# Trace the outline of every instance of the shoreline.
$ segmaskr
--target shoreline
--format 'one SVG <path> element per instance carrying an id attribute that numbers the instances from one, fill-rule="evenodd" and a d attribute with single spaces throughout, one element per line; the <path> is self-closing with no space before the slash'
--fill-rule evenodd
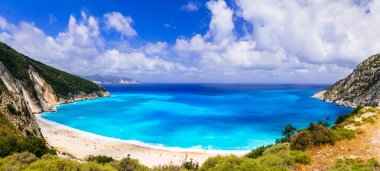
<path id="1" fill-rule="evenodd" d="M 41 114 L 35 114 L 35 117 L 40 128 L 43 136 L 48 144 L 58 151 L 66 153 L 76 158 L 81 160 L 90 155 L 105 155 L 113 158 L 117 160 L 129 156 L 132 158 L 138 159 L 141 163 L 149 167 L 173 163 L 174 164 L 181 164 L 186 159 L 192 159 L 200 164 L 201 164 L 210 157 L 218 155 L 223 155 L 234 154 L 240 156 L 246 154 L 250 150 L 214 150 L 192 149 L 176 147 L 167 147 L 149 144 L 134 140 L 123 140 L 90 133 L 57 123 L 43 118 Z"/>

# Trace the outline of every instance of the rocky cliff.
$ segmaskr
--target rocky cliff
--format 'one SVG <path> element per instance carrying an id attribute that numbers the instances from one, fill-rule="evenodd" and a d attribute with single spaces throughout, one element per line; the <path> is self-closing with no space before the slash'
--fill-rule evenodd
<path id="1" fill-rule="evenodd" d="M 347 77 L 337 82 L 330 87 L 314 95 L 313 97 L 318 98 L 325 101 L 330 102 L 349 107 L 356 107 L 360 105 L 365 106 L 380 106 L 380 54 L 377 54 L 370 57 L 357 66 L 351 74 Z"/>
<path id="2" fill-rule="evenodd" d="M 104 96 L 109 96 L 109 93 L 103 88 L 91 82 L 65 72 L 56 69 L 43 64 L 19 53 L 3 43 L 0 43 L 0 95 L 1 99 L 0 104 L 0 112 L 1 118 L 7 120 L 18 130 L 27 135 L 35 135 L 41 137 L 41 133 L 36 122 L 33 114 L 54 110 L 54 107 L 59 104 L 72 102 L 80 100 L 93 99 Z"/>

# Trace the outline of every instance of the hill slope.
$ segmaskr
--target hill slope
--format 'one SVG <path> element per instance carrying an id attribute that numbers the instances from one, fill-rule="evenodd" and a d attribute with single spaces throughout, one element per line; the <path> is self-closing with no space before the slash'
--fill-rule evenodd
<path id="1" fill-rule="evenodd" d="M 54 106 L 59 104 L 73 102 L 79 100 L 92 99 L 110 95 L 105 89 L 91 82 L 41 63 L 19 53 L 4 43 L 0 43 L 0 117 L 7 127 L 12 124 L 13 127 L 9 129 L 3 128 L 0 124 L 0 136 L 6 135 L 13 131 L 26 135 L 33 135 L 41 137 L 40 131 L 34 117 L 33 113 L 40 113 L 44 111 L 50 111 L 54 110 Z"/>
<path id="2" fill-rule="evenodd" d="M 347 77 L 337 82 L 333 85 L 325 90 L 318 93 L 313 96 L 315 97 L 328 102 L 332 102 L 341 105 L 351 107 L 356 107 L 360 105 L 367 106 L 380 106 L 380 54 L 377 54 L 370 57 L 357 66 L 353 72 Z"/>

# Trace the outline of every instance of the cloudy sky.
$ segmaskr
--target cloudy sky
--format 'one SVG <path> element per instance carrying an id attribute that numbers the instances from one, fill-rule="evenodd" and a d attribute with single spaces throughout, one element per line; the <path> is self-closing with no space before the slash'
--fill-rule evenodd
<path id="1" fill-rule="evenodd" d="M 26 55 L 30 57 L 55 67 L 79 75 L 99 74 L 131 77 L 144 82 L 261 83 L 331 83 L 348 75 L 356 65 L 369 56 L 380 52 L 380 1 L 364 0 L 287 0 L 211 0 L 207 1 L 195 0 L 119 0 L 97 1 L 88 0 L 68 1 L 55 1 L 37 0 L 32 2 L 27 0 L 0 0 L 0 40 Z"/>

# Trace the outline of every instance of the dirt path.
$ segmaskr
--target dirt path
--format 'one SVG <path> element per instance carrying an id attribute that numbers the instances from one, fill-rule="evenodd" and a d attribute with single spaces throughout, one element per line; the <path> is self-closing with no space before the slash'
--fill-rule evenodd
<path id="1" fill-rule="evenodd" d="M 295 170 L 310 171 L 322 171 L 332 167 L 335 163 L 335 160 L 341 158 L 360 158 L 365 159 L 374 158 L 380 161 L 380 108 L 376 108 L 375 114 L 364 114 L 361 116 L 368 116 L 372 117 L 377 121 L 373 124 L 368 123 L 361 126 L 356 127 L 356 129 L 359 129 L 359 133 L 355 139 L 349 140 L 343 140 L 339 141 L 334 145 L 328 145 L 311 148 L 305 151 L 311 158 L 313 162 L 309 165 L 303 166 L 297 166 Z"/>

